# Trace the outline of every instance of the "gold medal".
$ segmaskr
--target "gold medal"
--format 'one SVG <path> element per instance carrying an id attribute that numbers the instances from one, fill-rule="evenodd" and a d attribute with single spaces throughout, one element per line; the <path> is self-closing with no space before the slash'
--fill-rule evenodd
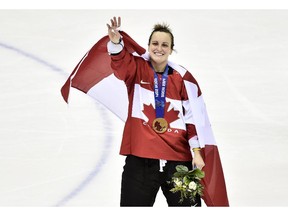
<path id="1" fill-rule="evenodd" d="M 156 118 L 153 122 L 152 126 L 154 130 L 158 133 L 162 133 L 166 132 L 167 128 L 168 130 L 168 125 L 167 121 L 163 118 Z"/>

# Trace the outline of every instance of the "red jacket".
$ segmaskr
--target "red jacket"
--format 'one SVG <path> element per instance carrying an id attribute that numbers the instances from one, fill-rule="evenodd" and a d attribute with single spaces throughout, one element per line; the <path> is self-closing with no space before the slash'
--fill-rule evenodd
<path id="1" fill-rule="evenodd" d="M 165 111 L 164 117 L 168 123 L 168 130 L 164 133 L 158 133 L 153 130 L 152 125 L 153 120 L 156 118 L 154 96 L 154 72 L 148 61 L 141 57 L 135 56 L 128 52 L 125 48 L 117 55 L 111 55 L 111 66 L 114 71 L 114 75 L 126 83 L 129 101 L 128 116 L 125 125 L 120 153 L 124 155 L 132 154 L 140 157 L 180 161 L 189 161 L 192 159 L 188 139 L 197 136 L 194 124 L 185 124 L 193 121 L 191 114 L 191 108 L 188 102 L 188 97 L 184 83 L 183 78 L 180 73 L 171 67 L 169 67 L 167 85 Z"/>

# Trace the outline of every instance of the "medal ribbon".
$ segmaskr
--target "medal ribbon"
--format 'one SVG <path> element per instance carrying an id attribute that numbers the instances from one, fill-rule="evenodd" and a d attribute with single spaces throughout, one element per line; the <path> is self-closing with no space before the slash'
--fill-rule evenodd
<path id="1" fill-rule="evenodd" d="M 162 118 L 164 117 L 165 109 L 164 111 L 165 105 L 166 91 L 168 76 L 168 65 L 166 65 L 165 70 L 163 73 L 162 77 L 162 81 L 160 85 L 159 84 L 158 76 L 156 72 L 154 70 L 154 94 L 155 102 L 156 118 Z"/>

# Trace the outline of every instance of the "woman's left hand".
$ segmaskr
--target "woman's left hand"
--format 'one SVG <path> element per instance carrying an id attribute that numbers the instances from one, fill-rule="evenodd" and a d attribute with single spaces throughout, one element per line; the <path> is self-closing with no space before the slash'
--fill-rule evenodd
<path id="1" fill-rule="evenodd" d="M 195 150 L 194 155 L 192 162 L 192 166 L 195 167 L 195 166 L 201 170 L 202 170 L 202 169 L 205 165 L 205 163 L 201 155 L 201 152 L 200 151 L 196 151 Z"/>

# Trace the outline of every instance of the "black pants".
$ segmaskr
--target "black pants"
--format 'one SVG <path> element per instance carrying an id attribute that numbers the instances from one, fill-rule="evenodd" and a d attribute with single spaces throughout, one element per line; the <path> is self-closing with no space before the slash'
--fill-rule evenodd
<path id="1" fill-rule="evenodd" d="M 168 206 L 201 206 L 201 201 L 200 197 L 196 199 L 196 203 L 192 203 L 189 199 L 185 199 L 182 203 L 179 203 L 180 197 L 180 193 L 173 193 L 169 191 L 173 186 L 173 184 L 168 184 L 167 181 L 171 181 L 172 175 L 176 171 L 175 167 L 180 164 L 184 165 L 191 169 L 192 165 L 191 161 L 186 162 L 172 161 L 167 161 L 165 167 L 163 168 L 164 172 L 159 172 L 159 160 L 155 159 L 150 159 L 137 157 L 132 155 L 128 155 L 125 161 L 124 169 L 122 174 L 121 197 L 120 206 L 153 206 L 158 192 L 160 187 L 166 199 Z"/>

